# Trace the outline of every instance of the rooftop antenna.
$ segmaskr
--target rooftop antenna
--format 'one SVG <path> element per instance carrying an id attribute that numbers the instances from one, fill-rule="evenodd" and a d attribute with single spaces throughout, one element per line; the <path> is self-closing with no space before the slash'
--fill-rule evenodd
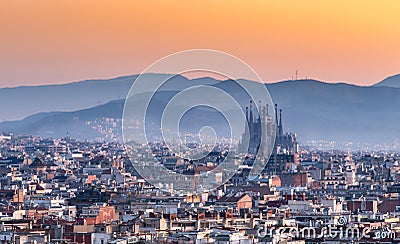
<path id="1" fill-rule="evenodd" d="M 296 72 L 295 79 L 298 80 L 298 72 L 296 68 Z"/>

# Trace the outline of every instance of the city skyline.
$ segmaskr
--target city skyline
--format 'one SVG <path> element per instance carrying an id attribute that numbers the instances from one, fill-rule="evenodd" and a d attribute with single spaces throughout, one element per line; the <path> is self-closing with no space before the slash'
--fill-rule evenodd
<path id="1" fill-rule="evenodd" d="M 280 243 L 302 244 L 311 243 L 400 243 L 400 47 L 400 2 L 393 0 L 379 2 L 370 0 L 240 1 L 114 1 L 21 0 L 1 2 L 0 11 L 0 104 L 3 104 L 0 115 L 0 244 L 130 244 L 171 243 L 265 244 Z"/>

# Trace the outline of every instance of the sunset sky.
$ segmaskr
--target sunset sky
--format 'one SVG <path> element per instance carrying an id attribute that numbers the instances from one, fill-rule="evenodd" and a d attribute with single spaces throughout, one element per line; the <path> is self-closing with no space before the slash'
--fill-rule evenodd
<path id="1" fill-rule="evenodd" d="M 400 1 L 351 1 L 347 0 L 323 1 L 319 0 L 301 1 L 280 0 L 276 1 L 127 1 L 91 1 L 55 0 L 7 1 L 0 1 L 0 87 L 62 83 L 92 78 L 106 78 L 138 73 L 156 60 L 174 52 L 200 48 L 220 50 L 237 56 L 252 66 L 264 81 L 291 79 L 297 69 L 299 78 L 309 77 L 330 82 L 342 81 L 354 84 L 367 85 L 377 82 L 386 77 L 400 72 Z"/>

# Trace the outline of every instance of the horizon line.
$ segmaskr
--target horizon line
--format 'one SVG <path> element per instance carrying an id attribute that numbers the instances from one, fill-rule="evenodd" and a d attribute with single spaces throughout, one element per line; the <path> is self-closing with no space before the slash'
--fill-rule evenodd
<path id="1" fill-rule="evenodd" d="M 135 76 L 141 75 L 141 72 L 136 74 L 123 74 L 114 76 L 93 78 L 85 78 L 59 83 L 54 83 L 32 84 L 24 84 L 13 86 L 0 86 L 0 89 L 12 89 L 30 87 L 58 86 L 66 85 L 76 83 L 91 81 L 104 81 L 130 77 Z M 372 87 L 377 84 L 388 78 L 398 75 L 400 75 L 400 72 L 395 74 L 389 75 L 378 81 L 368 85 L 362 85 L 354 83 L 343 81 L 339 81 L 325 80 L 317 78 L 311 76 L 297 77 L 295 80 L 294 77 L 285 79 L 285 78 L 279 80 L 267 81 L 263 81 L 264 84 L 273 84 L 290 81 L 299 81 L 312 80 L 327 84 L 342 84 L 351 85 L 359 87 Z M 174 74 L 183 76 L 189 80 L 194 80 L 202 78 L 209 78 L 220 81 L 225 81 L 230 79 L 218 79 L 214 77 L 207 75 L 191 78 L 188 77 L 183 74 Z M 142 73 L 145 74 L 153 74 L 158 75 L 167 74 L 169 73 Z M 235 80 L 243 79 L 251 81 L 253 80 L 242 78 L 238 78 Z"/>

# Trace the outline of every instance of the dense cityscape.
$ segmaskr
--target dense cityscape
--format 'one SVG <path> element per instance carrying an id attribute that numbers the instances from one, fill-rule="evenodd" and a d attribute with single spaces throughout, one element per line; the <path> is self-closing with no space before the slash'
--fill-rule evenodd
<path id="1" fill-rule="evenodd" d="M 0 212 L 0 239 L 2 243 L 89 243 L 98 244 L 115 243 L 287 243 L 396 243 L 400 241 L 400 154 L 393 152 L 368 152 L 335 150 L 325 151 L 299 145 L 295 133 L 285 132 L 282 120 L 282 112 L 275 107 L 277 124 L 275 145 L 267 166 L 258 177 L 249 177 L 255 152 L 259 149 L 259 144 L 251 142 L 245 161 L 236 174 L 217 189 L 190 195 L 162 191 L 149 184 L 134 170 L 122 142 L 110 142 L 80 141 L 66 136 L 62 138 L 42 138 L 31 135 L 16 135 L 4 133 L 0 136 Z M 152 152 L 167 169 L 186 174 L 201 175 L 216 168 L 226 153 L 224 147 L 216 147 L 208 157 L 195 163 L 186 161 L 169 152 L 163 143 L 151 144 Z M 255 138 L 263 125 L 262 119 L 246 111 L 250 132 L 250 141 Z"/>
<path id="2" fill-rule="evenodd" d="M 304 1 L 123 1 L 19 0 L 1 1 L 0 14 L 0 198 L 0 244 L 187 244 L 335 244 L 400 243 L 400 0 L 370 1 L 353 0 L 337 1 L 308 0 Z"/>

